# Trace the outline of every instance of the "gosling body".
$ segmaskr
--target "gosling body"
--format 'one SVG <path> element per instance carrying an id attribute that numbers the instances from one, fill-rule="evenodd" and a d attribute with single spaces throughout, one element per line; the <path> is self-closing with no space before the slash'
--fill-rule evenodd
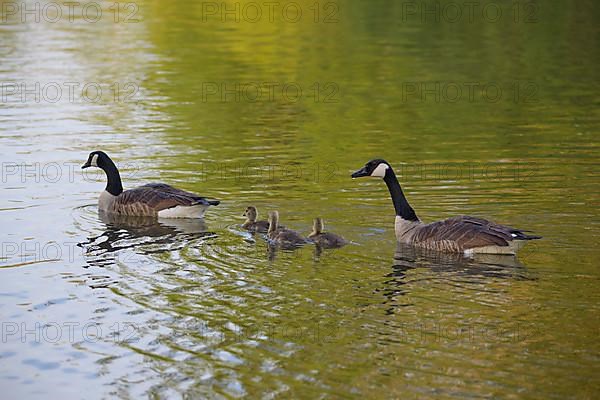
<path id="1" fill-rule="evenodd" d="M 313 242 L 318 246 L 325 248 L 337 248 L 345 246 L 349 242 L 341 236 L 333 233 L 328 232 L 324 232 L 324 221 L 320 218 L 315 218 L 313 222 L 313 228 L 312 232 L 308 236 L 309 241 Z"/>
<path id="2" fill-rule="evenodd" d="M 306 244 L 307 240 L 299 233 L 290 229 L 278 225 L 279 215 L 277 211 L 273 211 L 269 213 L 269 228 L 267 233 L 267 237 L 271 245 L 277 245 L 286 248 L 291 248 L 300 246 Z"/>

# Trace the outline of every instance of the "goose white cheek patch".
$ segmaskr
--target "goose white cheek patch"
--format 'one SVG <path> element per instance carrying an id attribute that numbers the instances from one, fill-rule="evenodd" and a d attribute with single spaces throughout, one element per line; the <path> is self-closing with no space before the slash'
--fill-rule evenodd
<path id="1" fill-rule="evenodd" d="M 373 171 L 371 174 L 372 177 L 378 177 L 382 178 L 385 177 L 385 174 L 389 166 L 383 163 L 380 163 Z"/>
<path id="2" fill-rule="evenodd" d="M 93 166 L 97 167 L 98 166 L 97 163 L 98 156 L 97 154 L 93 154 L 95 155 L 93 156 L 90 164 Z"/>

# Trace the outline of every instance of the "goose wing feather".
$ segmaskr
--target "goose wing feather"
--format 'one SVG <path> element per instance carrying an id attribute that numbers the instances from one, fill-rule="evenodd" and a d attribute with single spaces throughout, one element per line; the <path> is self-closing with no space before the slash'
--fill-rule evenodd
<path id="1" fill-rule="evenodd" d="M 151 183 L 142 186 L 139 188 L 144 188 L 146 187 L 166 193 L 172 194 L 184 198 L 188 198 L 192 201 L 191 205 L 201 204 L 208 205 L 218 205 L 220 202 L 217 200 L 211 200 L 197 194 L 179 189 L 163 183 Z"/>
<path id="2" fill-rule="evenodd" d="M 523 230 L 504 225 L 499 224 L 480 218 L 467 216 L 456 217 L 466 223 L 477 224 L 484 226 L 493 232 L 497 234 L 501 234 L 507 241 L 516 240 L 525 240 L 540 239 L 541 236 L 534 235 L 529 235 L 523 232 L 531 232 L 529 231 Z"/>
<path id="3" fill-rule="evenodd" d="M 212 203 L 205 198 L 190 192 L 184 191 L 165 184 L 158 183 L 142 185 L 140 187 L 125 191 L 118 196 L 116 200 L 117 206 L 125 206 L 136 204 L 142 204 L 158 212 L 162 210 L 178 206 L 190 206 L 199 204 L 203 204 L 207 205 Z"/>
<path id="4" fill-rule="evenodd" d="M 421 226 L 413 237 L 414 241 L 419 243 L 438 242 L 452 243 L 461 250 L 487 246 L 508 246 L 510 241 L 516 238 L 511 234 L 519 231 L 513 228 L 494 223 L 481 218 L 466 216 L 459 216 Z"/>

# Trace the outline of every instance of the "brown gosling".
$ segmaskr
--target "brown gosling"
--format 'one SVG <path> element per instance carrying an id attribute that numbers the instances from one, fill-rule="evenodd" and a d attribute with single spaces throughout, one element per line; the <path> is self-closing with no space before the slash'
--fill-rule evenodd
<path id="1" fill-rule="evenodd" d="M 313 229 L 311 233 L 308 237 L 309 240 L 313 242 L 318 246 L 325 248 L 337 248 L 345 246 L 349 242 L 341 236 L 328 232 L 324 232 L 324 223 L 322 218 L 315 218 L 313 222 Z"/>
<path id="2" fill-rule="evenodd" d="M 307 240 L 297 232 L 278 225 L 279 215 L 277 211 L 269 212 L 269 227 L 267 235 L 270 243 L 275 245 L 279 245 L 285 248 L 291 248 L 300 246 L 307 243 Z"/>
<path id="3" fill-rule="evenodd" d="M 242 226 L 242 228 L 247 230 L 251 232 L 267 233 L 269 228 L 269 222 L 264 220 L 257 221 L 258 212 L 256 207 L 252 206 L 248 206 L 243 214 L 246 218 L 246 220 Z"/>

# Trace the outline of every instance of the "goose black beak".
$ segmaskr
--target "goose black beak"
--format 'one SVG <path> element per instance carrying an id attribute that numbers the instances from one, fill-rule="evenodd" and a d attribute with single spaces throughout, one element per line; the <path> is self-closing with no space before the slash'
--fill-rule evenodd
<path id="1" fill-rule="evenodd" d="M 362 177 L 369 176 L 369 174 L 366 169 L 366 167 L 364 167 L 359 170 L 352 173 L 351 177 L 353 178 L 357 178 Z"/>
<path id="2" fill-rule="evenodd" d="M 88 162 L 85 163 L 85 164 L 81 166 L 81 169 L 85 169 L 91 167 L 91 164 Z"/>

